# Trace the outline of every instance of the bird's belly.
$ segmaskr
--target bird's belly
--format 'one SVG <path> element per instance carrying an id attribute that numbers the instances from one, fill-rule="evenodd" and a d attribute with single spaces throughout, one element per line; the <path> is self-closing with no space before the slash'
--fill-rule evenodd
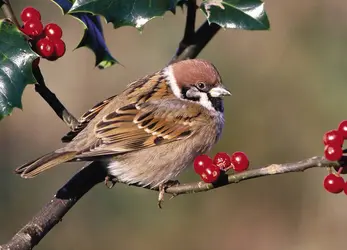
<path id="1" fill-rule="evenodd" d="M 191 164 L 196 156 L 203 153 L 207 150 L 209 150 L 212 144 L 206 145 L 208 144 L 194 143 L 193 139 L 190 144 L 183 145 L 179 141 L 142 150 L 115 157 L 108 165 L 108 170 L 111 175 L 116 177 L 119 181 L 130 184 L 138 184 L 144 186 L 148 186 L 155 187 L 169 180 L 173 179 L 187 167 Z"/>

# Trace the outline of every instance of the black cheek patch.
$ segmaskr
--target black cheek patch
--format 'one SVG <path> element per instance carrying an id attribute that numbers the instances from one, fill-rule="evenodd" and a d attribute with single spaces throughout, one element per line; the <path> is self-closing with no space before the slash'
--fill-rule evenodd
<path id="1" fill-rule="evenodd" d="M 200 97 L 189 97 L 187 96 L 187 92 L 189 89 L 189 88 L 184 86 L 183 88 L 182 86 L 182 94 L 184 99 L 193 101 L 197 102 L 200 101 Z"/>

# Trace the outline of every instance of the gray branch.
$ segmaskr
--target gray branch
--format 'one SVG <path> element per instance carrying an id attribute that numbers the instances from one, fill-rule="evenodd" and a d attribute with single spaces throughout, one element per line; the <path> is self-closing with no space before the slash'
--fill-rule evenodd
<path id="1" fill-rule="evenodd" d="M 0 246 L 0 250 L 27 250 L 31 249 L 40 242 L 40 241 L 57 223 L 61 221 L 64 215 L 75 205 L 77 201 L 95 185 L 104 181 L 107 174 L 106 170 L 97 162 L 93 162 L 84 168 L 73 177 L 68 183 L 64 185 L 50 201 L 6 244 Z M 327 161 L 324 157 L 314 157 L 301 161 L 292 163 L 278 164 L 274 164 L 264 167 L 246 171 L 241 173 L 226 175 L 218 184 L 212 184 L 201 182 L 182 184 L 168 188 L 165 193 L 176 195 L 183 194 L 189 194 L 207 191 L 224 186 L 255 178 L 295 172 L 301 172 L 311 168 L 319 168 L 338 167 L 339 163 Z"/>
<path id="2" fill-rule="evenodd" d="M 276 164 L 272 164 L 268 166 L 247 171 L 239 173 L 227 175 L 225 179 L 215 185 L 207 183 L 201 182 L 184 184 L 168 188 L 166 192 L 174 195 L 194 193 L 202 192 L 228 185 L 255 178 L 296 172 L 302 172 L 306 170 L 311 168 L 334 167 L 336 168 L 340 166 L 340 164 L 326 160 L 324 157 L 319 157 L 317 156 L 297 162 L 292 163 Z"/>

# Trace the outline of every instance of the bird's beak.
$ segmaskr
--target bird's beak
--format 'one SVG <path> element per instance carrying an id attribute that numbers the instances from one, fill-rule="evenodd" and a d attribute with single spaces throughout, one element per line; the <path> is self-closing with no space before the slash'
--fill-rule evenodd
<path id="1" fill-rule="evenodd" d="M 209 92 L 212 97 L 216 97 L 229 96 L 231 95 L 231 93 L 223 87 L 221 86 L 216 87 L 212 88 Z"/>

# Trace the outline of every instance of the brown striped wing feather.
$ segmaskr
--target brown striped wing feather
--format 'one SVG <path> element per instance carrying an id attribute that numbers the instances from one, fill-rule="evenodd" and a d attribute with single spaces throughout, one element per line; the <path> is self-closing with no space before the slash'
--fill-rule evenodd
<path id="1" fill-rule="evenodd" d="M 134 102 L 141 103 L 152 100 L 164 98 L 172 94 L 166 82 L 164 77 L 160 74 L 151 74 L 153 75 L 148 75 L 128 85 L 126 92 L 127 97 Z M 73 140 L 82 130 L 86 128 L 90 121 L 98 115 L 116 96 L 114 95 L 99 103 L 85 113 L 78 119 L 78 126 L 61 138 L 62 142 L 69 142 Z"/>
<path id="2" fill-rule="evenodd" d="M 78 157 L 92 157 L 104 155 L 118 154 L 142 149 L 165 143 L 169 143 L 173 141 L 185 139 L 193 135 L 197 127 L 202 125 L 196 118 L 200 116 L 202 111 L 193 104 L 177 99 L 147 102 L 140 104 L 131 104 L 124 106 L 105 116 L 95 127 L 95 133 L 96 139 L 95 143 L 80 153 Z"/>

